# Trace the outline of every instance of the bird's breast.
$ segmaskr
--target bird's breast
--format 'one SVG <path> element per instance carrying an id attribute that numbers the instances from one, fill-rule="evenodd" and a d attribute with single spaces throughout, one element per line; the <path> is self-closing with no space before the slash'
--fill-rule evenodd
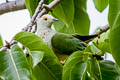
<path id="1" fill-rule="evenodd" d="M 50 30 L 44 30 L 37 32 L 37 35 L 41 37 L 45 43 L 51 47 L 51 41 L 52 37 L 57 33 L 55 31 L 48 29 Z"/>

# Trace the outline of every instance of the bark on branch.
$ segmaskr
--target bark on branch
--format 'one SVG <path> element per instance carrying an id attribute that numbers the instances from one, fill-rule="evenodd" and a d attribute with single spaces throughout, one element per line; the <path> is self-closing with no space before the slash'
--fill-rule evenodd
<path id="1" fill-rule="evenodd" d="M 109 30 L 109 25 L 108 24 L 106 25 L 100 28 L 102 29 L 99 30 L 94 32 L 93 35 L 96 34 L 96 35 L 100 35 L 105 32 Z"/>
<path id="2" fill-rule="evenodd" d="M 16 1 L 9 1 L 8 3 L 4 3 L 0 4 L 0 14 L 2 14 L 8 12 L 19 10 L 27 8 L 25 6 L 25 1 L 23 0 L 18 0 Z"/>

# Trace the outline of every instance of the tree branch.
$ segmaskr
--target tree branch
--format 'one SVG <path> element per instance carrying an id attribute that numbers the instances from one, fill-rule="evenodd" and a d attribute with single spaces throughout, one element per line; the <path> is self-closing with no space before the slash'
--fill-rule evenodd
<path id="1" fill-rule="evenodd" d="M 36 19 L 37 17 L 41 17 L 42 15 L 45 14 L 49 12 L 49 10 L 52 10 L 56 5 L 59 4 L 62 0 L 54 0 L 54 1 L 52 1 L 49 5 L 45 5 L 44 7 L 42 4 L 45 0 L 42 0 L 39 2 L 39 4 L 36 10 L 34 15 L 33 16 L 29 24 L 23 29 L 23 31 L 28 31 L 29 28 L 31 28 L 36 23 Z M 48 8 L 46 9 L 46 7 Z M 43 8 L 43 9 L 42 8 Z M 49 9 L 48 9 L 49 8 Z M 41 10 L 42 9 L 42 10 Z"/>
<path id="2" fill-rule="evenodd" d="M 44 4 L 45 0 L 41 0 L 39 3 L 38 7 L 37 7 L 35 12 L 30 22 L 23 30 L 24 31 L 26 31 L 31 32 L 32 30 L 32 26 L 35 25 L 36 21 L 37 16 L 38 17 L 42 17 L 41 16 L 47 13 L 51 10 L 63 0 L 56 0 L 52 1 L 49 5 L 45 5 L 44 7 L 43 2 Z M 107 25 L 105 26 L 98 31 L 95 32 L 91 35 L 98 35 L 98 36 L 103 33 L 107 31 L 108 29 L 109 31 L 109 26 Z M 15 42 L 17 41 L 12 40 L 9 44 L 10 46 L 17 43 Z M 88 42 L 92 41 L 90 40 L 86 41 Z M 35 30 L 32 31 L 35 32 Z M 35 27 L 34 29 L 36 29 Z"/>
<path id="3" fill-rule="evenodd" d="M 42 10 L 42 6 L 45 1 L 45 0 L 41 0 L 39 3 L 36 9 L 34 15 L 32 16 L 32 18 L 29 24 L 23 29 L 23 31 L 28 31 L 28 32 L 31 32 L 32 29 L 32 27 L 35 24 L 36 17 L 38 16 L 39 13 L 40 13 L 40 11 Z M 30 28 L 30 29 L 29 29 Z M 28 30 L 29 30 L 29 31 Z"/>
<path id="4" fill-rule="evenodd" d="M 94 32 L 93 35 L 100 35 L 105 32 L 109 30 L 109 25 L 108 24 L 104 26 L 99 30 Z"/>
<path id="5" fill-rule="evenodd" d="M 2 14 L 8 12 L 19 10 L 27 8 L 25 6 L 25 4 L 24 0 L 18 0 L 16 1 L 9 1 L 8 3 L 4 3 L 0 4 L 0 14 Z"/>
<path id="6" fill-rule="evenodd" d="M 90 35 L 98 35 L 92 39 L 86 41 L 84 42 L 88 43 L 94 39 L 94 38 L 99 37 L 100 37 L 101 34 L 108 31 L 109 29 L 109 25 L 108 24 L 104 26 L 101 28 L 101 29 L 96 31 L 92 34 Z"/>
<path id="7" fill-rule="evenodd" d="M 45 14 L 49 12 L 49 10 L 52 10 L 56 5 L 60 3 L 60 1 L 63 1 L 61 0 L 55 0 L 48 5 L 47 6 L 46 4 L 47 8 L 50 8 L 48 9 L 46 9 L 46 7 L 43 6 L 43 4 L 45 0 L 41 0 L 39 3 L 39 5 L 38 5 L 34 14 L 30 22 L 22 31 L 27 31 L 31 32 L 32 26 L 36 24 L 36 22 L 35 22 L 37 17 L 41 17 L 44 13 Z M 9 46 L 6 44 L 5 47 L 8 47 L 13 46 L 11 45 L 16 44 L 18 43 L 14 40 L 12 40 L 9 42 Z M 33 32 L 35 32 L 34 29 Z M 35 27 L 35 29 L 36 29 L 36 28 Z"/>

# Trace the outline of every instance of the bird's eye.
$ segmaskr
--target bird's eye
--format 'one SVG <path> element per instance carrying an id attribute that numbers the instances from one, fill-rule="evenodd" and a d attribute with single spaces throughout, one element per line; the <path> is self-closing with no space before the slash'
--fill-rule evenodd
<path id="1" fill-rule="evenodd" d="M 47 18 L 44 18 L 44 20 L 47 20 Z"/>
<path id="2" fill-rule="evenodd" d="M 47 17 L 45 16 L 40 17 L 45 20 L 47 20 Z"/>

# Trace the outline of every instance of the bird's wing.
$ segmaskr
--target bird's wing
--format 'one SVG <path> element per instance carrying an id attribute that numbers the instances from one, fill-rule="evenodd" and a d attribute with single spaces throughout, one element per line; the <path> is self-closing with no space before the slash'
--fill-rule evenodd
<path id="1" fill-rule="evenodd" d="M 77 34 L 73 34 L 72 36 L 79 39 L 83 41 L 85 41 L 89 40 L 98 36 L 99 35 L 90 35 L 84 36 Z"/>
<path id="2" fill-rule="evenodd" d="M 51 41 L 52 45 L 52 46 L 58 53 L 69 54 L 73 53 L 74 51 L 83 50 L 84 50 L 87 45 L 85 45 L 87 44 L 82 41 L 76 38 L 71 35 L 66 34 L 62 33 L 56 33 L 53 37 Z"/>

